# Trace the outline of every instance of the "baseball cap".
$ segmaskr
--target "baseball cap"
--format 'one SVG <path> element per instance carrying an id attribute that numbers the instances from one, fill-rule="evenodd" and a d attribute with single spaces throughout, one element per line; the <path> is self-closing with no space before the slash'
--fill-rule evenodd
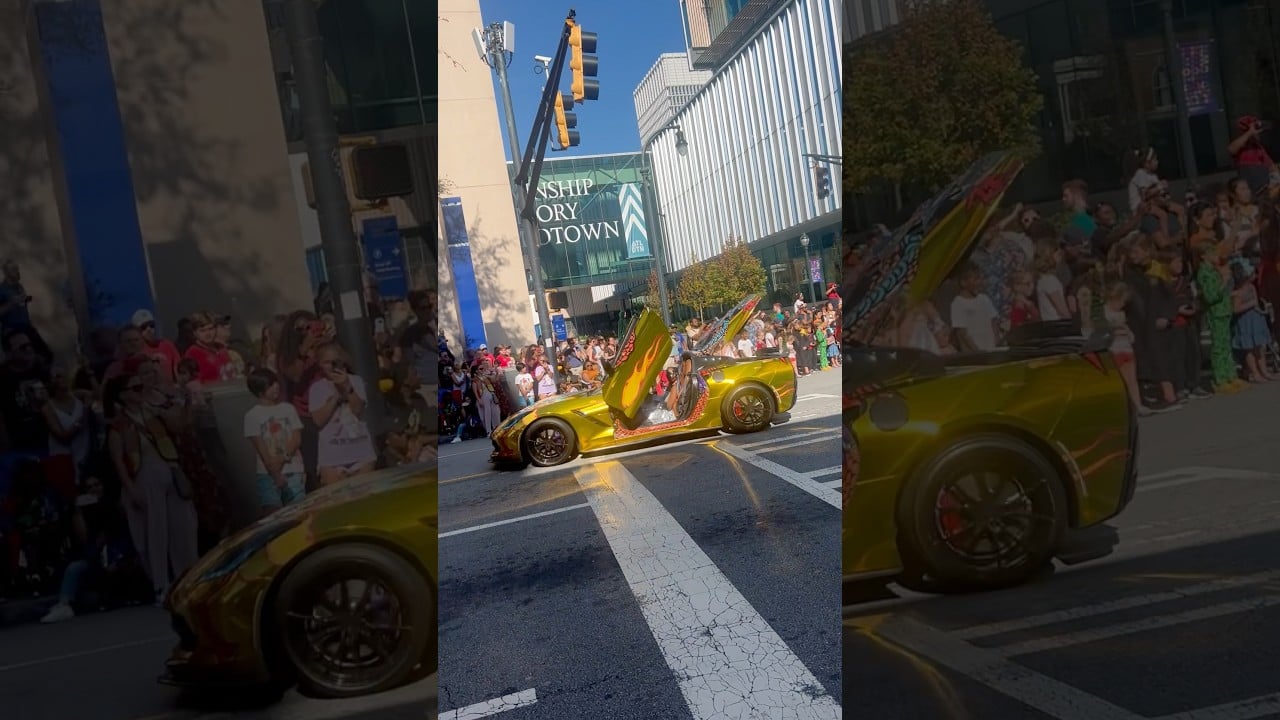
<path id="1" fill-rule="evenodd" d="M 149 323 L 155 324 L 155 318 L 152 312 L 146 309 L 139 309 L 132 315 L 131 322 L 132 325 L 139 328 Z"/>

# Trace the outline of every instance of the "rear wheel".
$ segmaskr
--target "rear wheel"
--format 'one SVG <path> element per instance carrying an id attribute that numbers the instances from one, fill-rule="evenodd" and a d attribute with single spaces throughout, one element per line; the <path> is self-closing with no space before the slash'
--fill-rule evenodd
<path id="1" fill-rule="evenodd" d="M 736 388 L 725 398 L 723 418 L 725 430 L 732 433 L 747 433 L 760 431 L 768 428 L 773 415 L 773 398 L 768 391 L 758 385 L 748 384 Z"/>
<path id="2" fill-rule="evenodd" d="M 277 596 L 275 627 L 280 629 L 282 647 L 304 693 L 318 697 L 339 698 L 377 693 L 405 684 L 416 675 L 426 659 L 436 632 L 435 598 L 428 581 L 417 568 L 393 552 L 374 545 L 354 544 L 325 548 L 306 558 L 286 576 Z"/>
<path id="3" fill-rule="evenodd" d="M 1040 453 L 1020 440 L 1000 434 L 986 434 L 967 438 L 941 452 L 914 475 L 905 490 L 899 508 L 900 541 L 906 572 L 903 584 L 922 591 L 939 592 L 992 589 L 1019 584 L 1046 570 L 1067 526 L 1067 497 L 1059 473 Z"/>
<path id="4" fill-rule="evenodd" d="M 522 441 L 524 455 L 534 465 L 540 467 L 559 465 L 572 460 L 576 455 L 576 437 L 572 428 L 565 421 L 552 417 L 536 420 L 524 433 Z"/>

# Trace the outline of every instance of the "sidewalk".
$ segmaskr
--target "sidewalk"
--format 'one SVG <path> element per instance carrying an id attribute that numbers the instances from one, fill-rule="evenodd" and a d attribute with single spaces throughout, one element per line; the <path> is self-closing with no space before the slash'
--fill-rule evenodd
<path id="1" fill-rule="evenodd" d="M 38 622 L 43 617 L 50 607 L 56 603 L 57 598 L 52 596 L 45 597 L 25 597 L 8 599 L 0 602 L 0 629 L 16 625 Z"/>

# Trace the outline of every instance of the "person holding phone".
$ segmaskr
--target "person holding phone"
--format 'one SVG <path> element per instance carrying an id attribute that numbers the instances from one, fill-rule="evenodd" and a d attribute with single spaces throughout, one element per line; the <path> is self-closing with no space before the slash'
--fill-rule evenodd
<path id="1" fill-rule="evenodd" d="M 315 356 L 322 375 L 309 387 L 308 404 L 311 416 L 318 430 L 317 467 L 321 486 L 328 485 L 372 471 L 376 466 L 377 455 L 365 418 L 368 398 L 365 381 L 354 373 L 345 351 L 336 343 L 329 343 L 318 349 Z"/>
<path id="2" fill-rule="evenodd" d="M 1262 193 L 1278 174 L 1277 166 L 1262 142 L 1262 136 L 1269 127 L 1255 116 L 1247 115 L 1237 119 L 1238 136 L 1226 147 L 1240 175 L 1254 195 Z"/>
<path id="3" fill-rule="evenodd" d="M 6 330 L 24 328 L 30 325 L 30 318 L 28 306 L 32 299 L 21 282 L 21 272 L 17 262 L 10 259 L 3 262 L 3 277 L 0 281 L 0 329 Z"/>

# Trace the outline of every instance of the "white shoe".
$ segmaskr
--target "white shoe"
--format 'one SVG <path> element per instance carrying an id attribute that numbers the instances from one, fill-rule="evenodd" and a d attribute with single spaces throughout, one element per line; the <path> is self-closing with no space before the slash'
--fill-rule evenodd
<path id="1" fill-rule="evenodd" d="M 461 438 L 460 438 L 456 436 L 450 440 L 450 444 L 454 444 L 459 443 L 461 442 Z"/>
<path id="2" fill-rule="evenodd" d="M 59 602 L 46 615 L 42 617 L 41 622 L 47 624 L 61 622 L 75 618 L 75 613 L 69 604 Z"/>

